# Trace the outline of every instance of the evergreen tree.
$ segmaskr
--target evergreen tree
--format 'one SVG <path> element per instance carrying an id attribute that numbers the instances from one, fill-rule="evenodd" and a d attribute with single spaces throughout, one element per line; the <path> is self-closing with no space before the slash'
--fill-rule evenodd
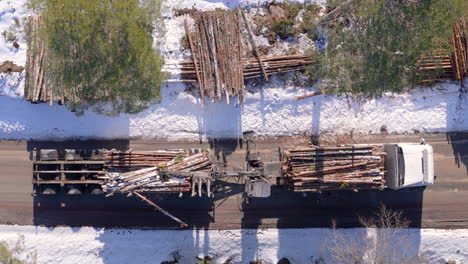
<path id="1" fill-rule="evenodd" d="M 410 1 L 392 0 L 341 0 L 332 1 L 332 5 L 339 6 L 332 19 L 326 23 L 327 27 L 327 44 L 324 50 L 320 52 L 311 52 L 317 62 L 308 69 L 311 80 L 320 80 L 318 87 L 332 93 L 351 93 L 359 96 L 380 95 L 386 91 L 399 92 L 416 86 L 423 77 L 418 73 L 417 62 L 421 55 L 430 55 L 437 50 L 449 54 L 450 50 L 448 46 L 452 30 L 455 23 L 468 13 L 468 2 L 464 0 L 414 0 Z"/>
<path id="2" fill-rule="evenodd" d="M 163 58 L 153 47 L 153 33 L 158 30 L 158 23 L 160 16 L 160 3 L 156 0 L 29 0 L 29 7 L 40 14 L 45 24 L 45 29 L 41 34 L 47 44 L 52 80 L 55 87 L 63 87 L 68 90 L 74 90 L 78 98 L 68 104 L 69 108 L 80 113 L 89 108 L 97 112 L 109 115 L 117 115 L 121 113 L 137 113 L 153 104 L 160 96 L 159 90 L 165 75 L 161 70 L 163 63 Z"/>

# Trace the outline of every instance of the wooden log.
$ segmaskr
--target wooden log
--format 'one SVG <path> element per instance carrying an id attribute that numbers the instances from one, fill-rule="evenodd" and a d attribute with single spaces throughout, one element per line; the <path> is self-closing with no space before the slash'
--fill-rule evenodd
<path id="1" fill-rule="evenodd" d="M 251 43 L 254 53 L 254 54 L 257 58 L 264 77 L 267 82 L 269 80 L 263 65 L 262 60 L 259 53 L 254 39 L 252 34 L 251 29 L 246 17 L 245 12 L 241 7 L 240 10 L 240 11 L 244 20 L 246 27 Z"/>
<path id="2" fill-rule="evenodd" d="M 43 71 L 42 65 L 44 56 L 44 46 L 42 46 L 41 51 L 39 58 L 39 63 L 38 61 L 36 72 L 38 73 L 36 77 L 37 77 L 36 83 L 35 87 L 36 87 L 35 95 L 33 100 L 35 101 L 33 102 L 38 102 L 41 94 L 42 85 Z"/>
<path id="3" fill-rule="evenodd" d="M 297 101 L 305 98 L 316 96 L 319 95 L 326 94 L 326 91 L 318 91 L 320 92 L 315 92 L 300 96 L 298 96 L 293 100 Z"/>
<path id="4" fill-rule="evenodd" d="M 190 35 L 190 32 L 187 19 L 185 17 L 184 22 L 185 30 L 186 32 L 192 54 L 193 63 L 195 68 L 197 78 L 199 85 L 201 96 L 202 100 L 204 97 L 204 90 L 202 80 L 201 80 L 199 71 L 198 66 L 198 62 L 196 56 L 194 47 L 192 39 Z"/>
<path id="5" fill-rule="evenodd" d="M 175 221 L 180 224 L 181 228 L 182 226 L 183 228 L 188 226 L 187 224 L 178 218 L 172 215 L 168 212 L 153 202 L 148 199 L 144 196 L 138 192 L 133 192 L 135 195 L 141 199 L 161 212 L 165 215 L 169 217 Z"/>

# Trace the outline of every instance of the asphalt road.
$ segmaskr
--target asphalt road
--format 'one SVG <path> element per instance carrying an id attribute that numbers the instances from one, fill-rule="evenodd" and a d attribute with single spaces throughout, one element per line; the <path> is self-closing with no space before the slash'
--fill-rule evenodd
<path id="1" fill-rule="evenodd" d="M 360 137 L 320 138 L 320 143 L 373 143 L 396 142 L 418 142 L 422 135 L 434 148 L 436 183 L 425 189 L 412 189 L 396 191 L 343 192 L 316 194 L 305 197 L 297 193 L 292 193 L 279 186 L 272 187 L 272 196 L 266 199 L 256 198 L 247 203 L 242 197 L 243 187 L 235 177 L 216 183 L 216 198 L 196 197 L 160 196 L 150 197 L 153 201 L 193 227 L 207 229 L 255 228 L 274 227 L 284 228 L 307 227 L 330 227 L 333 220 L 340 227 L 360 227 L 359 218 L 371 216 L 377 211 L 380 204 L 384 204 L 394 209 L 401 210 L 413 227 L 448 228 L 467 228 L 468 221 L 468 133 L 452 134 L 408 135 L 385 135 Z M 73 196 L 67 195 L 43 196 L 32 196 L 31 173 L 32 168 L 28 151 L 34 148 L 111 148 L 141 150 L 151 150 L 171 148 L 210 148 L 214 158 L 220 167 L 228 171 L 240 170 L 244 167 L 245 147 L 240 140 L 210 140 L 206 142 L 195 142 L 152 140 L 114 140 L 110 141 L 72 141 L 58 142 L 0 141 L 0 224 L 63 226 L 129 227 L 148 228 L 178 228 L 177 224 L 159 212 L 155 211 L 143 202 L 134 197 L 118 196 L 108 197 L 88 195 Z M 304 137 L 281 138 L 258 140 L 258 150 L 264 160 L 273 160 L 278 147 L 307 142 L 311 139 Z"/>

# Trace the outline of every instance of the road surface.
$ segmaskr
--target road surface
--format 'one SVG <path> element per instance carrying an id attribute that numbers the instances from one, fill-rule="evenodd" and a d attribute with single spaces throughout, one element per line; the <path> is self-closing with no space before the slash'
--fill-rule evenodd
<path id="1" fill-rule="evenodd" d="M 434 148 L 436 183 L 425 189 L 413 189 L 397 191 L 345 192 L 316 194 L 305 197 L 301 194 L 289 192 L 278 186 L 272 187 L 272 196 L 267 199 L 256 198 L 247 203 L 242 197 L 243 186 L 239 184 L 237 178 L 232 178 L 216 183 L 216 198 L 177 196 L 151 197 L 153 201 L 193 227 L 207 229 L 268 228 L 330 227 L 333 220 L 340 227 L 360 227 L 359 218 L 373 215 L 381 204 L 403 211 L 405 217 L 411 221 L 411 226 L 430 228 L 466 228 L 468 224 L 468 133 L 457 134 L 431 134 L 423 135 L 427 143 L 432 144 Z M 64 226 L 129 227 L 178 229 L 177 224 L 159 212 L 155 211 L 137 198 L 116 195 L 108 198 L 90 195 L 73 196 L 67 195 L 45 196 L 32 196 L 30 151 L 34 148 L 109 148 L 141 150 L 151 150 L 171 148 L 210 148 L 214 158 L 220 167 L 228 171 L 242 169 L 244 165 L 245 147 L 240 140 L 211 140 L 201 143 L 197 142 L 154 140 L 114 140 L 110 141 L 75 141 L 53 142 L 13 141 L 0 141 L 0 224 Z M 322 144 L 327 142 L 352 143 L 417 142 L 422 135 L 379 135 L 356 138 L 345 137 L 337 138 L 319 138 Z M 264 160 L 274 159 L 278 147 L 307 142 L 311 139 L 304 137 L 293 137 L 258 140 L 258 150 Z"/>

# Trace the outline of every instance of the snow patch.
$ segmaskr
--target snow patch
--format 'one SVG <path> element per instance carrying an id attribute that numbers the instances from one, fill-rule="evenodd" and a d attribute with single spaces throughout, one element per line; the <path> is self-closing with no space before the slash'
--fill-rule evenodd
<path id="1" fill-rule="evenodd" d="M 25 239 L 25 252 L 30 253 L 36 252 L 38 257 L 38 263 L 56 263 L 65 264 L 86 263 L 90 264 L 99 263 L 159 263 L 166 260 L 171 260 L 171 253 L 177 250 L 182 257 L 180 263 L 196 263 L 195 257 L 209 255 L 214 257 L 214 263 L 223 263 L 228 257 L 232 257 L 234 263 L 245 263 L 257 259 L 262 259 L 265 264 L 275 264 L 279 259 L 286 257 L 294 264 L 308 264 L 321 257 L 326 260 L 330 258 L 326 249 L 327 239 L 332 236 L 332 229 L 319 228 L 313 229 L 263 229 L 225 230 L 147 230 L 125 229 L 107 229 L 86 227 L 78 228 L 59 227 L 53 228 L 30 226 L 11 226 L 1 225 L 0 230 L 0 241 L 7 241 L 11 246 L 15 243 L 19 235 L 23 235 Z M 430 263 L 444 263 L 450 259 L 455 260 L 459 263 L 468 263 L 468 229 L 450 230 L 420 229 L 409 229 L 402 232 L 409 242 L 408 248 L 412 254 L 419 254 L 425 256 Z M 365 229 L 353 228 L 355 229 L 337 229 L 340 235 L 361 236 Z"/>
<path id="2" fill-rule="evenodd" d="M 193 86 L 194 91 L 186 91 L 190 87 L 180 83 L 172 82 L 180 77 L 179 61 L 189 58 L 190 52 L 181 48 L 180 40 L 185 34 L 183 19 L 187 16 L 173 17 L 173 8 L 188 8 L 195 7 L 201 10 L 212 10 L 218 8 L 233 8 L 239 5 L 246 6 L 257 6 L 264 3 L 252 0 L 231 1 L 189 0 L 169 0 L 163 2 L 163 14 L 165 26 L 165 36 L 155 36 L 155 43 L 160 49 L 166 61 L 163 69 L 172 74 L 170 82 L 165 83 L 161 89 L 162 101 L 137 115 L 122 115 L 115 117 L 100 116 L 89 111 L 78 117 L 63 106 L 43 104 L 33 104 L 20 100 L 23 95 L 24 83 L 24 73 L 0 74 L 0 96 L 0 118 L 0 139 L 54 139 L 77 138 L 172 138 L 197 139 L 209 137 L 224 138 L 237 138 L 242 135 L 242 131 L 253 130 L 260 136 L 285 136 L 299 134 L 316 134 L 379 133 L 381 127 L 386 125 L 388 133 L 412 133 L 415 129 L 424 132 L 440 132 L 468 130 L 468 105 L 466 92 L 460 93 L 458 84 L 454 82 L 446 82 L 430 88 L 420 88 L 404 94 L 389 94 L 382 98 L 369 100 L 360 104 L 341 96 L 321 95 L 294 102 L 296 96 L 315 91 L 314 87 L 297 87 L 293 81 L 285 80 L 293 75 L 272 76 L 270 83 L 258 84 L 253 81 L 248 81 L 246 102 L 240 105 L 235 98 L 230 104 L 200 99 L 197 93 L 197 87 Z M 0 33 L 15 24 L 15 18 L 21 19 L 28 15 L 24 5 L 27 0 L 9 1 L 2 0 L 0 4 Z M 0 61 L 11 60 L 16 64 L 24 66 L 26 58 L 26 44 L 23 35 L 19 34 L 17 39 L 21 47 L 17 50 L 0 36 Z M 278 54 L 291 47 L 302 51 L 312 44 L 308 38 L 302 36 L 293 41 L 277 42 L 271 51 Z M 314 1 L 321 5 L 326 5 L 326 0 Z M 265 42 L 265 38 L 261 37 L 257 40 Z"/>

